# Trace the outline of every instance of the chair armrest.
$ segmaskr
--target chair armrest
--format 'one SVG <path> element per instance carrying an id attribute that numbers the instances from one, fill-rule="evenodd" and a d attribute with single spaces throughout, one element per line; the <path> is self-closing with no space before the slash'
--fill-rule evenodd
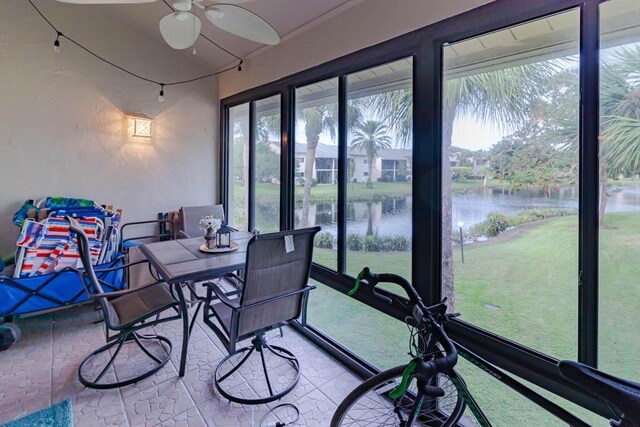
<path id="1" fill-rule="evenodd" d="M 306 294 L 317 287 L 313 285 L 308 285 L 301 289 L 296 291 L 283 294 L 260 301 L 256 302 L 246 305 L 240 307 L 239 310 L 243 310 L 251 308 L 268 303 L 270 303 L 278 300 L 297 295 L 302 294 Z"/>
<path id="2" fill-rule="evenodd" d="M 147 263 L 148 265 L 149 261 L 146 259 L 142 259 L 144 260 L 141 260 L 112 267 L 96 269 L 94 267 L 94 271 L 97 275 L 97 273 L 102 273 L 107 272 L 128 268 L 132 266 Z M 117 258 L 120 259 L 124 257 L 122 257 Z"/>
<path id="3" fill-rule="evenodd" d="M 176 233 L 176 237 L 179 239 L 187 239 L 191 237 L 186 232 L 182 230 L 178 230 Z"/>
<path id="4" fill-rule="evenodd" d="M 161 283 L 165 283 L 162 281 L 158 281 L 151 283 L 132 289 L 127 289 L 119 291 L 106 292 L 102 294 L 97 294 L 89 293 L 89 300 L 95 300 L 103 298 L 109 299 L 115 297 L 119 297 L 121 296 L 135 293 L 152 286 L 155 286 Z M 82 274 L 84 276 L 87 274 L 83 271 Z"/>
<path id="5" fill-rule="evenodd" d="M 213 291 L 217 298 L 224 304 L 233 309 L 237 309 L 241 307 L 238 303 L 231 300 L 228 297 L 215 283 L 211 282 L 207 282 L 202 285 L 206 286 Z"/>

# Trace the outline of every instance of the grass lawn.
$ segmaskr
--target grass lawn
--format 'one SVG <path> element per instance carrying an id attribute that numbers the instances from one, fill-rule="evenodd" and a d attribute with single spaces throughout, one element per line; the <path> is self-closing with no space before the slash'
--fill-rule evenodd
<path id="1" fill-rule="evenodd" d="M 577 343 L 577 237 L 576 216 L 540 221 L 488 242 L 465 247 L 465 264 L 461 263 L 456 249 L 456 310 L 462 312 L 462 319 L 557 357 L 575 359 Z M 601 232 L 600 368 L 637 381 L 640 377 L 640 343 L 636 319 L 640 298 L 638 282 L 640 273 L 640 213 L 616 213 L 607 215 L 606 222 L 610 227 Z M 382 369 L 407 361 L 408 333 L 404 324 L 324 286 L 314 292 L 309 309 L 309 321 Z M 530 402 L 514 393 L 474 367 L 462 362 L 459 369 L 485 407 L 501 409 L 487 411 L 497 425 L 560 425 Z M 349 271 L 354 274 L 366 265 L 379 272 L 394 272 L 408 277 L 410 270 L 410 253 L 351 252 L 348 256 Z M 315 261 L 335 265 L 335 251 L 316 249 Z M 603 420 L 580 411 L 581 416 L 594 425 L 607 425 Z M 490 304 L 499 309 L 487 309 L 485 304 Z"/>

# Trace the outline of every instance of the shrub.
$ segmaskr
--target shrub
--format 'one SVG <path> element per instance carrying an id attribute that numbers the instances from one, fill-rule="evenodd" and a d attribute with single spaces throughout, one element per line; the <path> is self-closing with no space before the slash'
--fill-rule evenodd
<path id="1" fill-rule="evenodd" d="M 408 251 L 411 245 L 411 241 L 408 237 L 401 235 L 397 235 L 389 239 L 390 245 L 392 251 Z"/>
<path id="2" fill-rule="evenodd" d="M 486 220 L 476 225 L 476 227 L 480 226 L 479 227 L 483 234 L 489 237 L 494 237 L 496 236 L 509 227 L 509 223 L 507 215 L 495 212 L 490 212 L 487 216 Z"/>
<path id="3" fill-rule="evenodd" d="M 380 236 L 376 235 L 366 235 L 363 240 L 363 245 L 364 251 L 373 252 L 379 252 L 384 250 L 384 240 Z"/>
<path id="4" fill-rule="evenodd" d="M 348 235 L 346 245 L 347 243 L 347 249 L 351 251 L 359 251 L 363 250 L 363 237 L 358 234 L 353 233 Z"/>
<path id="5" fill-rule="evenodd" d="M 494 237 L 508 228 L 549 218 L 570 215 L 574 215 L 578 212 L 574 209 L 541 208 L 524 211 L 511 215 L 507 215 L 494 212 L 488 214 L 485 220 L 475 225 L 465 234 L 465 238 L 469 238 L 473 239 L 483 235 L 489 237 Z M 453 236 L 454 241 L 459 242 L 459 236 L 454 231 Z"/>
<path id="6" fill-rule="evenodd" d="M 314 245 L 319 248 L 333 249 L 334 245 L 334 238 L 331 232 L 320 232 L 322 233 L 318 233 L 314 241 Z"/>
<path id="7" fill-rule="evenodd" d="M 472 176 L 473 172 L 473 168 L 469 167 L 459 166 L 453 166 L 455 167 L 451 167 L 452 177 L 453 180 L 456 181 L 460 179 L 464 179 L 464 180 L 468 179 Z"/>

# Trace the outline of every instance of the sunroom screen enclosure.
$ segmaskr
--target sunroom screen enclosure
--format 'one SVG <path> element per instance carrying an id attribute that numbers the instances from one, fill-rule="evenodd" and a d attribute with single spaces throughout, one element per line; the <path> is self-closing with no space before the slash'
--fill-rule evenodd
<path id="1" fill-rule="evenodd" d="M 462 317 L 448 328 L 456 340 L 491 362 L 534 384 L 572 411 L 578 404 L 605 415 L 607 410 L 556 379 L 556 359 L 574 359 L 637 381 L 640 349 L 633 320 L 638 304 L 637 229 L 640 207 L 640 159 L 638 145 L 637 71 L 640 67 L 640 5 L 631 0 L 587 1 L 564 0 L 537 2 L 500 1 L 221 101 L 223 174 L 221 198 L 236 226 L 269 230 L 321 225 L 323 229 L 316 239 L 312 279 L 319 285 L 309 304 L 310 334 L 363 373 L 405 363 L 409 335 L 401 320 L 402 314 L 365 294 L 345 295 L 364 266 L 409 277 L 426 301 L 434 303 L 446 296 Z M 491 379 L 461 362 L 460 369 L 475 389 L 486 389 L 492 400 L 485 407 L 501 406 L 494 418 L 509 424 L 525 418 L 547 424 L 553 421 L 534 405 L 493 384 Z"/>

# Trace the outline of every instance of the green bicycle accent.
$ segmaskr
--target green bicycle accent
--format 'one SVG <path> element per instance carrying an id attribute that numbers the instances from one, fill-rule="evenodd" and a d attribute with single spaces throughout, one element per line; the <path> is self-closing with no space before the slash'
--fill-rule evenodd
<path id="1" fill-rule="evenodd" d="M 364 268 L 358 275 L 355 281 L 354 287 L 346 294 L 349 296 L 353 296 L 357 291 L 359 287 L 361 281 L 364 275 Z"/>
<path id="2" fill-rule="evenodd" d="M 396 399 L 400 397 L 405 393 L 407 388 L 408 388 L 410 375 L 414 372 L 417 366 L 417 361 L 414 359 L 408 364 L 403 373 L 402 379 L 400 384 L 393 390 L 388 394 L 392 399 Z"/>

